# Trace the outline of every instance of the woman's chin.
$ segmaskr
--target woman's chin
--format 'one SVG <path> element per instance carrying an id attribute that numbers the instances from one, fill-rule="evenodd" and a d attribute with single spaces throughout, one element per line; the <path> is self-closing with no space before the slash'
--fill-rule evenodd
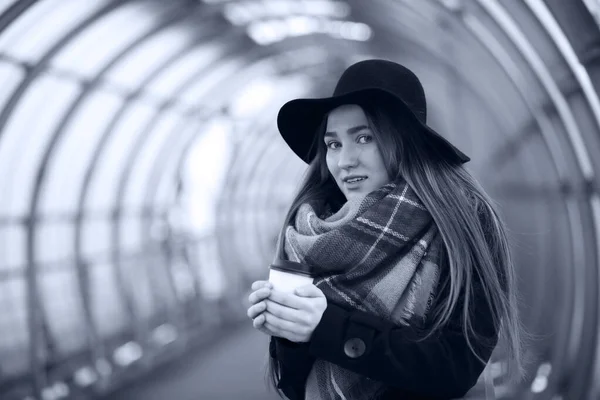
<path id="1" fill-rule="evenodd" d="M 347 201 L 352 200 L 360 199 L 365 197 L 368 193 L 369 192 L 354 190 L 352 191 L 346 191 L 344 194 L 346 198 Z"/>

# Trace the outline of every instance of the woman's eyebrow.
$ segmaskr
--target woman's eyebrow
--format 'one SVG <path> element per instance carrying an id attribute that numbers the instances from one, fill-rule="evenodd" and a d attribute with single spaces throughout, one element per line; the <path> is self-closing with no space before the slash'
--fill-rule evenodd
<path id="1" fill-rule="evenodd" d="M 362 130 L 367 129 L 368 129 L 368 126 L 364 125 L 357 125 L 359 126 L 352 127 L 347 130 L 347 133 L 350 134 L 354 134 Z M 325 133 L 324 137 L 332 137 L 337 136 L 336 132 L 334 131 L 330 131 Z"/>

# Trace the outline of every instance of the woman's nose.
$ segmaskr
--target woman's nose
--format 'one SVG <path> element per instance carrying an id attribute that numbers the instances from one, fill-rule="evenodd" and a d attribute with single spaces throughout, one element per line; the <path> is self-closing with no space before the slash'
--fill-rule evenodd
<path id="1" fill-rule="evenodd" d="M 355 167 L 358 163 L 358 153 L 357 149 L 352 146 L 345 146 L 341 151 L 338 161 L 338 165 L 341 169 Z"/>

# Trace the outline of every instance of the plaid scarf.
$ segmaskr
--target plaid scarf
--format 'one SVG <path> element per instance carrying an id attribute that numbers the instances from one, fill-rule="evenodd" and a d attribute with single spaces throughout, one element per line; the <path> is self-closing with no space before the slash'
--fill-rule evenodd
<path id="1" fill-rule="evenodd" d="M 306 263 L 317 269 L 318 276 L 314 284 L 321 289 L 329 302 L 372 313 L 399 324 L 419 324 L 423 322 L 432 300 L 439 276 L 439 259 L 443 243 L 431 216 L 414 192 L 404 180 L 400 179 L 364 196 L 347 201 L 340 210 L 332 215 L 319 217 L 310 205 L 302 204 L 297 212 L 294 223 L 285 229 L 284 242 L 285 256 L 290 260 Z M 371 399 L 385 389 L 384 385 L 324 360 L 316 359 L 306 383 L 306 399 Z"/>

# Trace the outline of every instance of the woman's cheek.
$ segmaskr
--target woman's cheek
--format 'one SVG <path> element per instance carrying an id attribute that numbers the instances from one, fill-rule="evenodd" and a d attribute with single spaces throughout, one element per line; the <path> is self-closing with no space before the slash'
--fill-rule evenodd
<path id="1" fill-rule="evenodd" d="M 337 177 L 336 163 L 334 156 L 329 153 L 328 153 L 326 157 L 326 162 L 328 169 L 330 173 L 334 178 Z"/>

